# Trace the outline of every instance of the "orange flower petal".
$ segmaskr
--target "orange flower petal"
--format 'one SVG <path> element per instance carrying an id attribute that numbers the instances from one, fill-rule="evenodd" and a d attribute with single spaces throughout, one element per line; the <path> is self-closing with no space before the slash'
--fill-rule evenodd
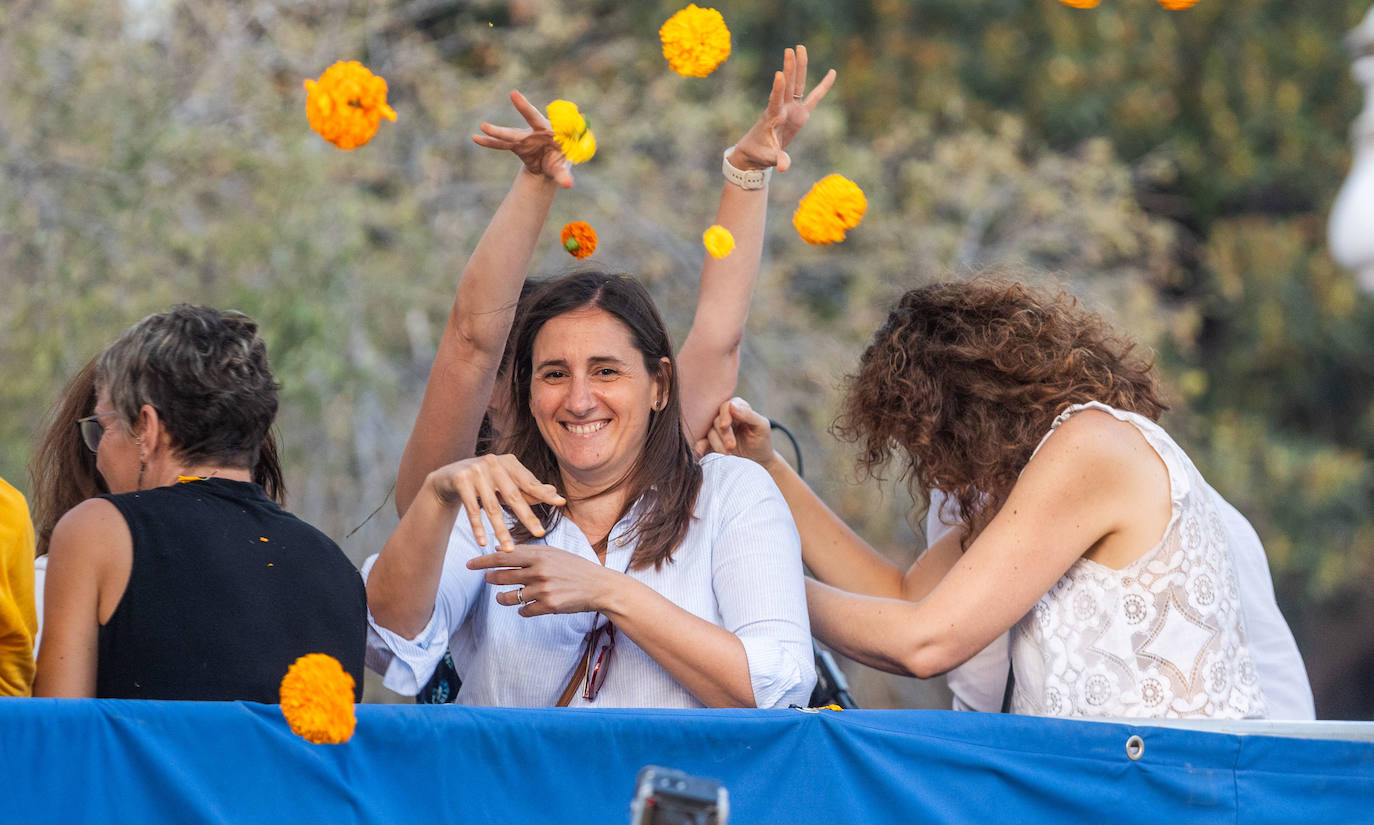
<path id="1" fill-rule="evenodd" d="M 372 73 L 358 61 L 341 62 L 328 68 L 318 81 L 306 79 L 303 86 L 307 92 L 306 112 L 310 125 L 321 137 L 342 149 L 349 150 L 365 144 L 376 134 L 381 118 L 396 121 L 396 111 L 386 104 L 387 83 L 384 79 Z"/>
<path id="2" fill-rule="evenodd" d="M 831 174 L 817 182 L 801 200 L 793 218 L 794 227 L 805 242 L 817 245 L 827 245 L 843 241 L 848 230 L 854 228 L 861 222 L 867 207 L 866 197 L 861 189 L 851 181 L 838 174 Z"/>
<path id="3" fill-rule="evenodd" d="M 300 657 L 288 670 L 281 684 L 280 695 L 282 713 L 294 733 L 315 744 L 337 744 L 349 741 L 357 724 L 354 709 L 354 680 L 333 657 L 326 654 L 315 653 Z"/>
<path id="4" fill-rule="evenodd" d="M 595 251 L 598 241 L 597 234 L 591 225 L 582 221 L 574 221 L 565 225 L 560 234 L 560 239 L 566 250 L 576 258 L 581 259 L 588 257 Z"/>

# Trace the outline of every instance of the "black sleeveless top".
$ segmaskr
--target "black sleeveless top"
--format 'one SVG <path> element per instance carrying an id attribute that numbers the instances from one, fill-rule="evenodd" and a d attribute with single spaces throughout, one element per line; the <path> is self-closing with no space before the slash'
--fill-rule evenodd
<path id="1" fill-rule="evenodd" d="M 132 536 L 132 566 L 129 582 L 110 620 L 98 630 L 97 698 L 279 701 L 279 685 L 289 666 L 301 655 L 324 652 L 336 658 L 355 680 L 355 699 L 361 699 L 366 632 L 366 598 L 362 577 L 330 538 L 273 503 L 256 484 L 211 478 L 133 493 L 106 496 L 122 513 Z"/>

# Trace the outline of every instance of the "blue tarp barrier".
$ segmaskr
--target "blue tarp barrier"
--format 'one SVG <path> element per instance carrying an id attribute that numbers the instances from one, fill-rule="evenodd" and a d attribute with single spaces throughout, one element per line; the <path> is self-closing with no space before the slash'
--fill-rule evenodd
<path id="1" fill-rule="evenodd" d="M 0 700 L 0 822 L 7 823 L 380 823 L 627 823 L 635 776 L 648 763 L 722 780 L 731 795 L 731 823 L 747 825 L 822 823 L 1099 823 L 1104 822 L 1333 823 L 1374 821 L 1374 743 L 1251 736 L 1130 725 L 935 711 L 708 711 L 462 708 L 451 706 L 359 706 L 356 735 L 344 746 L 314 746 L 292 735 L 276 707 L 245 703 L 140 702 L 105 700 Z M 1132 734 L 1142 737 L 1144 753 L 1133 762 L 1125 747 Z"/>

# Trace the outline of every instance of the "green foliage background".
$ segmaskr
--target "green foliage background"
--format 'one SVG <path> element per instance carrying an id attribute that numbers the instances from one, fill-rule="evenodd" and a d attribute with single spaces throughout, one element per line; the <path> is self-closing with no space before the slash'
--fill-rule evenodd
<path id="1" fill-rule="evenodd" d="M 1350 160 L 1346 135 L 1361 103 L 1339 40 L 1364 11 L 1355 4 L 1275 0 L 1204 0 L 1187 12 L 1167 12 L 1150 0 L 1109 0 L 1085 12 L 1048 0 L 766 0 L 717 4 L 734 31 L 733 57 L 708 79 L 676 77 L 658 55 L 657 28 L 677 4 L 519 0 L 515 2 L 262 0 L 19 0 L 0 6 L 0 388 L 0 473 L 22 487 L 37 419 L 71 373 L 128 324 L 179 299 L 241 308 L 260 320 L 285 392 L 280 423 L 294 510 L 336 537 L 356 561 L 378 548 L 395 520 L 390 504 L 351 534 L 386 497 L 463 261 L 516 171 L 514 161 L 470 144 L 479 121 L 513 122 L 505 93 L 518 86 L 537 102 L 568 96 L 591 115 L 602 149 L 556 204 L 534 270 L 554 274 L 568 265 L 554 237 L 564 220 L 590 220 L 602 235 L 595 261 L 643 276 L 681 340 L 694 304 L 700 233 L 714 213 L 720 152 L 752 123 L 783 45 L 807 42 L 816 72 L 835 66 L 841 80 L 794 149 L 795 171 L 775 176 L 765 265 L 744 355 L 741 392 L 799 433 L 815 485 L 867 537 L 905 559 L 920 542 L 904 492 L 854 483 L 850 452 L 826 434 L 845 374 L 893 297 L 913 284 L 997 264 L 1070 289 L 1156 350 L 1177 404 L 1167 420 L 1215 486 L 1252 519 L 1267 545 L 1280 597 L 1307 658 L 1322 715 L 1374 718 L 1374 518 L 1369 514 L 1374 485 L 1374 307 L 1324 251 L 1325 216 Z M 362 150 L 341 153 L 308 131 L 301 82 L 339 59 L 359 59 L 387 78 L 399 119 Z M 790 230 L 790 208 L 815 179 L 836 170 L 858 181 L 871 198 L 868 218 L 842 247 L 810 249 Z M 864 680 L 867 705 L 941 701 L 902 682 Z"/>

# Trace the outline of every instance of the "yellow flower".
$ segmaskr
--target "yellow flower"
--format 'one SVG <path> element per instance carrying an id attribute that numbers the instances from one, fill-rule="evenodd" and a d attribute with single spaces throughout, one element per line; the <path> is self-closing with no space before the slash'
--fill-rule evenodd
<path id="1" fill-rule="evenodd" d="M 567 223 L 563 228 L 560 237 L 564 247 L 570 254 L 579 259 L 588 257 L 595 251 L 597 244 L 597 236 L 595 230 L 588 223 L 580 221 Z"/>
<path id="2" fill-rule="evenodd" d="M 669 18 L 659 30 L 664 56 L 674 71 L 685 77 L 706 77 L 730 56 L 731 49 L 731 36 L 721 14 L 714 8 L 702 9 L 692 3 Z"/>
<path id="3" fill-rule="evenodd" d="M 718 225 L 712 225 L 703 235 L 703 244 L 712 257 L 719 259 L 728 255 L 734 250 L 735 242 L 732 234 L 725 227 Z"/>
<path id="4" fill-rule="evenodd" d="M 586 119 L 572 102 L 560 99 L 550 103 L 547 110 L 548 117 L 556 140 L 566 159 L 575 164 L 589 160 L 596 152 L 596 141 Z"/>
<path id="5" fill-rule="evenodd" d="M 281 682 L 280 697 L 282 713 L 294 733 L 315 744 L 338 744 L 348 741 L 353 734 L 356 722 L 354 711 L 354 680 L 333 657 L 326 654 L 315 653 L 302 656 L 294 662 Z"/>
<path id="6" fill-rule="evenodd" d="M 373 74 L 358 61 L 336 62 L 317 81 L 305 79 L 304 86 L 308 93 L 306 110 L 310 126 L 326 140 L 345 150 L 351 150 L 368 142 L 375 134 L 383 117 L 395 122 L 397 113 L 386 104 L 387 83 L 384 79 Z"/>
<path id="7" fill-rule="evenodd" d="M 860 223 L 866 211 L 867 203 L 864 193 L 856 184 L 838 174 L 831 174 L 817 182 L 801 200 L 793 218 L 794 226 L 803 240 L 810 244 L 825 245 L 843 241 L 847 231 Z"/>
<path id="8" fill-rule="evenodd" d="M 1196 4 L 1199 0 L 1159 0 L 1160 5 L 1167 10 L 1185 10 L 1190 8 Z"/>
<path id="9" fill-rule="evenodd" d="M 1094 8 L 1100 4 L 1100 0 L 1059 0 L 1064 4 L 1070 7 L 1078 9 L 1089 9 Z"/>

